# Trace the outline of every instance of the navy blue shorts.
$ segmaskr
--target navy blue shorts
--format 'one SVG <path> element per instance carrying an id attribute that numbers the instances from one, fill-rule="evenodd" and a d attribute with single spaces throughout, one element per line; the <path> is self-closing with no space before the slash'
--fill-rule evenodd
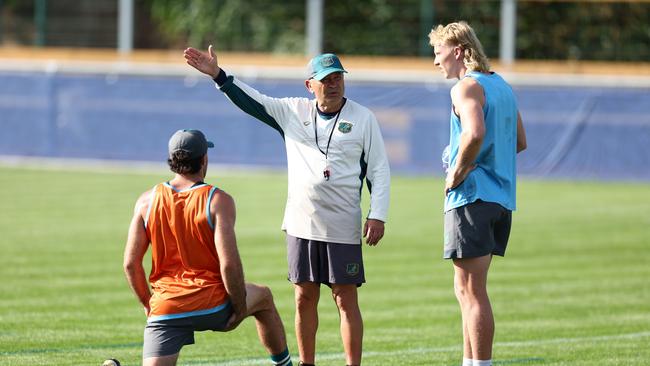
<path id="1" fill-rule="evenodd" d="M 344 244 L 324 242 L 298 238 L 287 234 L 288 280 L 293 283 L 308 282 L 321 283 L 330 286 L 334 284 L 355 284 L 359 286 L 365 282 L 365 278 L 362 254 L 362 244 Z"/>

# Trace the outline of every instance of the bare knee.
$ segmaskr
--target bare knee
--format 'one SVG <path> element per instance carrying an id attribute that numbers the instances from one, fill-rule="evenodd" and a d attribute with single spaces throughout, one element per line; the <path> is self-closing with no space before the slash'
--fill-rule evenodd
<path id="1" fill-rule="evenodd" d="M 462 303 L 464 300 L 466 296 L 466 287 L 462 284 L 461 284 L 456 281 L 454 284 L 454 292 L 456 297 L 458 301 Z"/>
<path id="2" fill-rule="evenodd" d="M 260 286 L 261 300 L 261 301 L 267 308 L 270 307 L 274 307 L 274 302 L 273 295 L 269 287 L 265 286 Z"/>
<path id="3" fill-rule="evenodd" d="M 318 303 L 320 295 L 320 289 L 318 286 L 304 285 L 297 285 L 295 291 L 295 297 L 296 307 L 299 309 L 312 309 L 316 307 Z"/>
<path id="4" fill-rule="evenodd" d="M 167 356 L 153 357 L 145 358 L 143 361 L 143 366 L 175 366 L 179 355 L 179 353 L 178 353 L 171 355 Z"/>
<path id="5" fill-rule="evenodd" d="M 357 293 L 355 284 L 350 286 L 337 286 L 333 287 L 332 292 L 332 296 L 339 310 L 346 313 L 351 312 L 358 312 L 359 310 Z"/>
<path id="6" fill-rule="evenodd" d="M 259 310 L 264 310 L 274 308 L 274 304 L 273 297 L 272 293 L 269 287 L 262 285 L 247 283 L 247 296 L 251 296 L 253 300 L 254 307 Z"/>
<path id="7" fill-rule="evenodd" d="M 488 301 L 487 289 L 483 286 L 478 286 L 475 284 L 468 283 L 461 281 L 456 281 L 454 284 L 454 291 L 457 299 L 461 305 L 472 307 L 470 306 L 480 305 L 486 301 Z"/>

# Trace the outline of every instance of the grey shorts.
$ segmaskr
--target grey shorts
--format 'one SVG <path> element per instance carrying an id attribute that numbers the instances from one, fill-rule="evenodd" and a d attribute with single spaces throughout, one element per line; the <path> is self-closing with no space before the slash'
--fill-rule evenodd
<path id="1" fill-rule="evenodd" d="M 223 331 L 233 311 L 229 302 L 226 307 L 214 313 L 209 314 L 170 319 L 149 321 L 145 327 L 144 332 L 143 358 L 167 356 L 179 353 L 182 347 L 186 345 L 194 344 L 194 332 L 210 330 L 215 331 Z"/>
<path id="2" fill-rule="evenodd" d="M 362 253 L 362 245 L 330 243 L 297 238 L 287 234 L 288 280 L 293 283 L 308 282 L 322 283 L 331 286 L 331 284 L 355 284 L 360 287 L 365 281 Z"/>
<path id="3" fill-rule="evenodd" d="M 481 257 L 490 254 L 504 256 L 508 242 L 511 226 L 512 213 L 497 203 L 487 202 L 479 200 L 446 212 L 444 220 L 444 259 Z"/>

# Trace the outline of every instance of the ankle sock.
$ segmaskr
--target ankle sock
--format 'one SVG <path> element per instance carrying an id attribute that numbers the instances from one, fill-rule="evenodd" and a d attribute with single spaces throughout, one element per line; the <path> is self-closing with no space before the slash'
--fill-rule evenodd
<path id="1" fill-rule="evenodd" d="M 279 354 L 270 356 L 274 366 L 292 366 L 291 358 L 287 348 L 284 351 Z"/>
<path id="2" fill-rule="evenodd" d="M 492 361 L 491 359 L 489 360 L 473 360 L 473 366 L 492 366 Z"/>

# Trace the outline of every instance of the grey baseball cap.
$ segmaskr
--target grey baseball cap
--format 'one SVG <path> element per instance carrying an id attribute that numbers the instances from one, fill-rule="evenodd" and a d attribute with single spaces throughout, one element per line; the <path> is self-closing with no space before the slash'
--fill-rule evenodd
<path id="1" fill-rule="evenodd" d="M 183 129 L 175 132 L 171 137 L 168 144 L 170 158 L 174 152 L 180 151 L 184 151 L 190 154 L 190 158 L 197 158 L 202 156 L 207 153 L 207 148 L 213 148 L 214 144 L 206 139 L 204 135 L 201 131 L 192 129 Z"/>

